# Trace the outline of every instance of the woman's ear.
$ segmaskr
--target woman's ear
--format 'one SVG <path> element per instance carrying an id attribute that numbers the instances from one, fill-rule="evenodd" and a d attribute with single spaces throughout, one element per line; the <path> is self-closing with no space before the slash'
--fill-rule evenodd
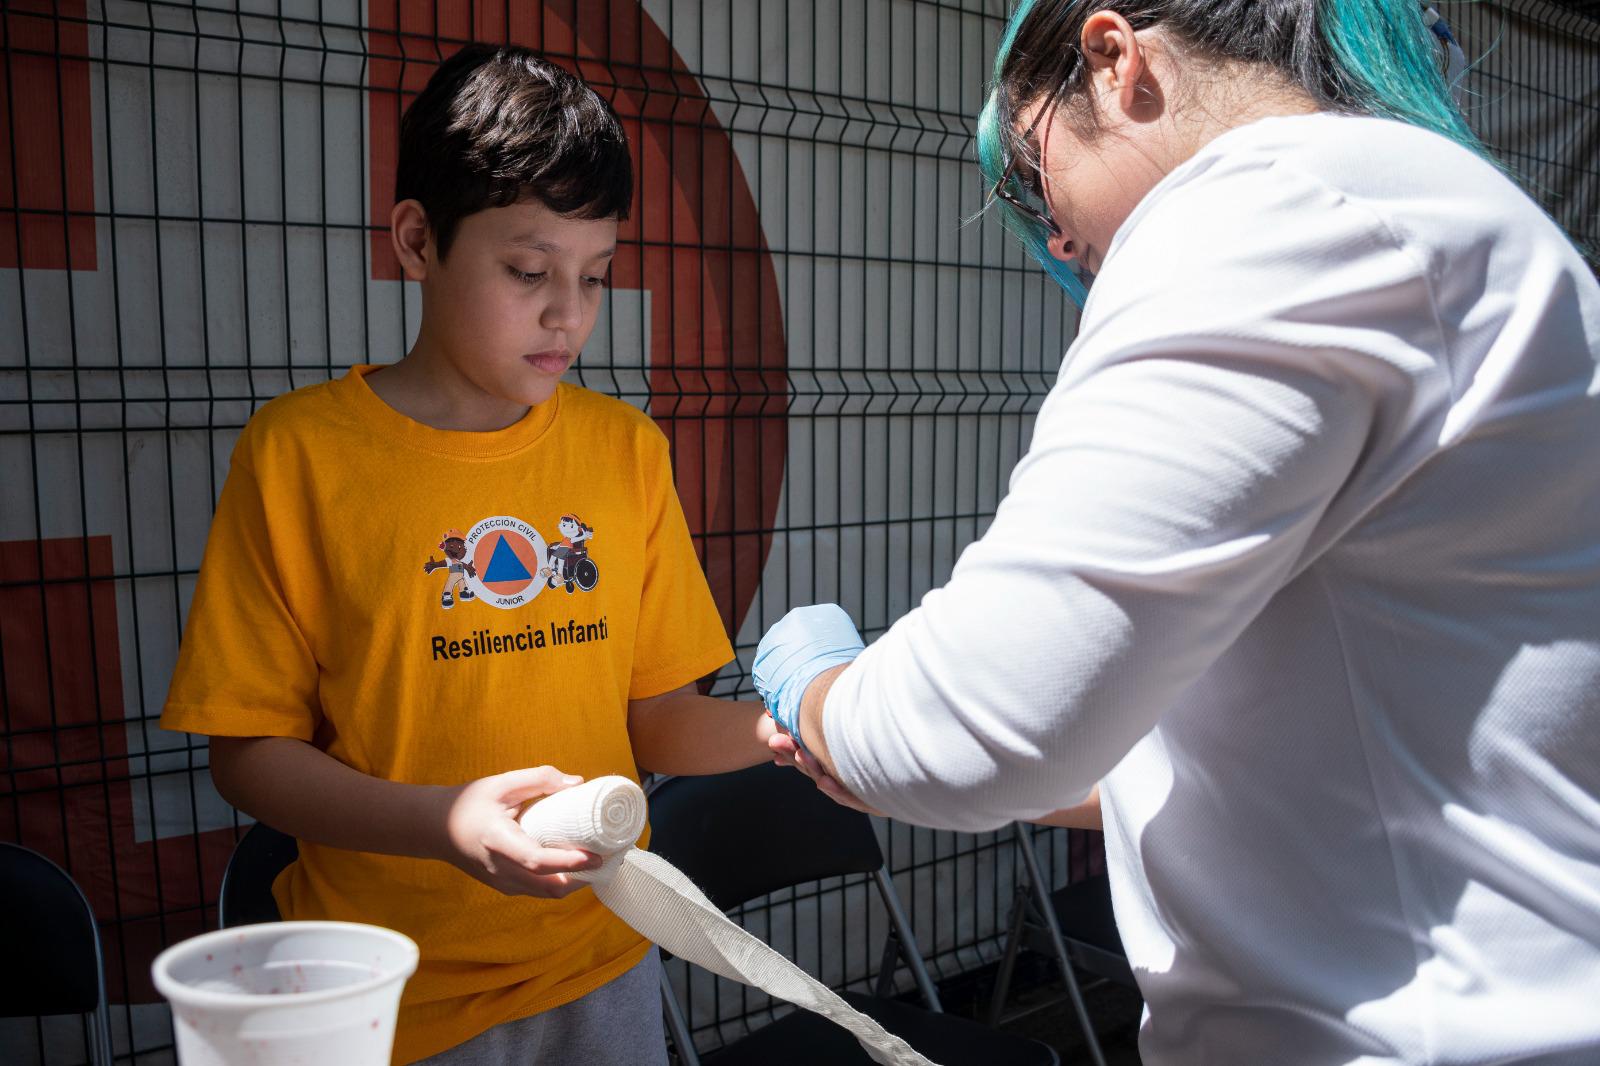
<path id="1" fill-rule="evenodd" d="M 391 239 L 394 252 L 408 280 L 419 282 L 425 280 L 429 265 L 433 260 L 432 234 L 425 210 L 418 200 L 406 199 L 396 204 L 391 213 Z"/>
<path id="2" fill-rule="evenodd" d="M 1114 97 L 1125 112 L 1132 112 L 1138 101 L 1140 84 L 1147 74 L 1147 58 L 1131 25 L 1120 13 L 1101 9 L 1085 19 L 1079 44 L 1087 67 L 1089 85 L 1102 97 Z"/>

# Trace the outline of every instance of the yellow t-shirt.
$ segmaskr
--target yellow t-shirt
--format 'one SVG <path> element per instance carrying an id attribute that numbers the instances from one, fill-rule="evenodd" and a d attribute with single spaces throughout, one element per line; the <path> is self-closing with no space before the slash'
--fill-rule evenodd
<path id="1" fill-rule="evenodd" d="M 294 736 L 364 773 L 398 782 L 451 785 L 522 767 L 550 764 L 570 774 L 637 776 L 626 726 L 627 701 L 657 695 L 709 674 L 733 655 L 691 541 L 672 480 L 666 439 L 648 417 L 620 402 L 568 384 L 510 428 L 486 433 L 440 431 L 405 418 L 375 396 L 360 366 L 341 379 L 299 390 L 264 405 L 240 436 L 214 519 L 162 726 L 211 736 Z M 423 959 L 403 998 L 394 1058 L 406 1063 L 453 1046 L 495 1025 L 570 1002 L 626 971 L 649 946 L 584 890 L 558 901 L 502 896 L 446 863 L 347 851 L 302 842 L 299 857 L 273 889 L 285 918 L 363 921 L 397 929 L 418 941 Z M 593 532 L 561 553 L 563 517 Z"/>

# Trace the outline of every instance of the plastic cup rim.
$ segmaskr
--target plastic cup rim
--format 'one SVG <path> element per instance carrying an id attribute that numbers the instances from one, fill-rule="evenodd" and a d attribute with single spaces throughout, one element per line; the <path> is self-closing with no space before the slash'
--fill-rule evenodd
<path id="1" fill-rule="evenodd" d="M 172 1003 L 213 1008 L 258 1009 L 268 1004 L 276 1006 L 302 1006 L 361 996 L 399 979 L 408 979 L 415 972 L 420 955 L 420 949 L 410 937 L 389 928 L 364 923 L 333 921 L 286 921 L 229 927 L 184 940 L 163 950 L 152 963 L 152 977 L 158 991 Z M 405 954 L 405 961 L 390 972 L 334 988 L 314 991 L 265 994 L 224 992 L 197 988 L 176 979 L 169 971 L 176 960 L 214 944 L 235 943 L 240 934 L 252 929 L 281 930 L 285 932 L 356 931 L 386 940 Z"/>

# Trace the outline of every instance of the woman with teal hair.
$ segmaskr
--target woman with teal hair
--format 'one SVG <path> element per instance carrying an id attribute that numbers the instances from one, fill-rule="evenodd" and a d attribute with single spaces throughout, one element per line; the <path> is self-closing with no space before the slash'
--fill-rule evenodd
<path id="1" fill-rule="evenodd" d="M 1455 109 L 1437 41 L 1415 0 L 1035 0 L 1019 5 L 1000 41 L 991 96 L 980 120 L 979 153 L 994 210 L 1083 309 L 1079 330 L 990 529 L 964 552 L 949 580 L 866 649 L 845 613 L 830 604 L 793 610 L 761 640 L 753 679 L 785 735 L 773 747 L 836 797 L 913 823 L 980 832 L 1019 818 L 1104 826 L 1118 926 L 1148 1006 L 1140 1043 L 1146 1065 L 1600 1063 L 1600 284 L 1560 229 L 1490 161 Z"/>

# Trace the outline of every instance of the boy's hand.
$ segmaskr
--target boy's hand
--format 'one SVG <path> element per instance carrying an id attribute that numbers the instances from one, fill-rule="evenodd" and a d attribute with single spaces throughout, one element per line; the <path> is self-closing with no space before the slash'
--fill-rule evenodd
<path id="1" fill-rule="evenodd" d="M 547 765 L 487 777 L 445 791 L 444 830 L 447 845 L 441 857 L 473 877 L 507 895 L 527 895 L 544 898 L 561 898 L 585 886 L 566 874 L 598 868 L 601 858 L 583 850 L 539 847 L 517 824 L 517 815 L 527 801 L 582 783 L 582 776 L 567 775 Z"/>

